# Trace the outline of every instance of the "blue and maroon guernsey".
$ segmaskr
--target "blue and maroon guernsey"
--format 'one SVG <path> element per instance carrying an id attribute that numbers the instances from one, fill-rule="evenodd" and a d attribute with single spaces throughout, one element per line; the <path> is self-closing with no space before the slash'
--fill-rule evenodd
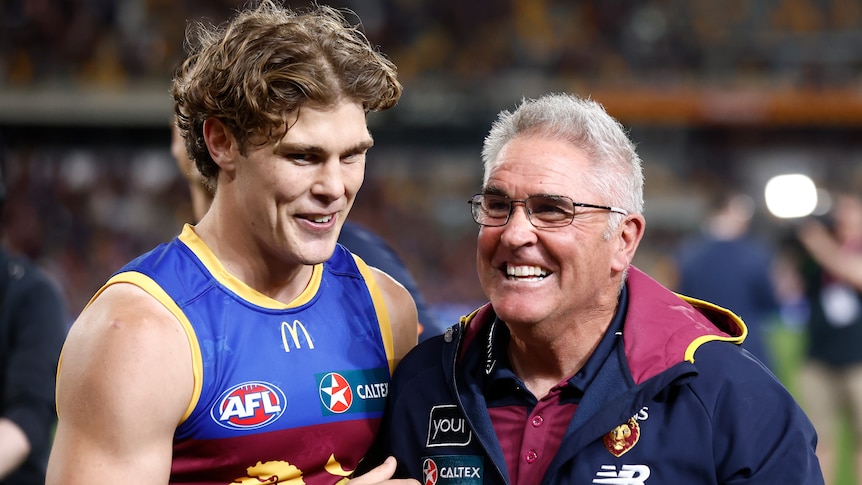
<path id="1" fill-rule="evenodd" d="M 175 433 L 171 483 L 180 484 L 280 483 L 331 484 L 346 480 L 368 449 L 377 430 L 387 395 L 393 354 L 391 327 L 380 290 L 364 262 L 339 245 L 330 260 L 315 266 L 310 284 L 300 296 L 287 305 L 266 297 L 229 274 L 188 224 L 178 237 L 129 263 L 104 286 L 120 282 L 134 283 L 155 297 L 176 315 L 186 331 L 192 349 L 195 384 L 193 399 Z"/>

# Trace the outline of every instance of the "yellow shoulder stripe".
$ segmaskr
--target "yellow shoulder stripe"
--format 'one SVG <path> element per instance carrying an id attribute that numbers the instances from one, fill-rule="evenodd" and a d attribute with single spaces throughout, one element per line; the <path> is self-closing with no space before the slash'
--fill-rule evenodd
<path id="1" fill-rule="evenodd" d="M 187 337 L 192 357 L 193 381 L 193 393 L 189 404 L 180 421 L 181 424 L 190 416 L 200 398 L 202 387 L 203 367 L 200 346 L 193 328 L 187 317 L 172 298 L 151 278 L 139 272 L 130 271 L 117 274 L 107 281 L 103 289 L 113 284 L 120 283 L 128 283 L 139 287 L 155 298 L 178 319 Z"/>
<path id="2" fill-rule="evenodd" d="M 383 293 L 376 280 L 373 273 L 368 265 L 360 258 L 353 253 L 353 257 L 365 281 L 370 293 L 375 309 L 378 318 L 379 326 L 383 340 L 384 347 L 389 365 L 390 375 L 394 370 L 395 366 L 394 343 L 392 329 L 388 311 Z"/>
<path id="3" fill-rule="evenodd" d="M 702 345 L 711 341 L 725 341 L 734 343 L 738 345 L 744 341 L 748 333 L 747 327 L 741 318 L 731 311 L 727 309 L 709 302 L 679 294 L 676 295 L 696 308 L 704 309 L 711 313 L 722 315 L 732 324 L 736 325 L 741 332 L 735 336 L 730 335 L 726 336 L 720 335 L 704 335 L 695 339 L 688 345 L 684 356 L 685 360 L 693 363 L 696 350 Z"/>

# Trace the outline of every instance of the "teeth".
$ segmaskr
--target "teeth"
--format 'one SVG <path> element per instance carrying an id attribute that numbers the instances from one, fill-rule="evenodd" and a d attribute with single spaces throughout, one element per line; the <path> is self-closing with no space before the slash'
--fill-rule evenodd
<path id="1" fill-rule="evenodd" d="M 332 218 L 331 214 L 326 216 L 321 216 L 313 218 L 313 221 L 317 223 L 324 223 L 329 222 Z"/>
<path id="2" fill-rule="evenodd" d="M 548 274 L 546 270 L 538 266 L 512 266 L 506 265 L 506 272 L 507 276 L 516 277 L 544 277 Z"/>

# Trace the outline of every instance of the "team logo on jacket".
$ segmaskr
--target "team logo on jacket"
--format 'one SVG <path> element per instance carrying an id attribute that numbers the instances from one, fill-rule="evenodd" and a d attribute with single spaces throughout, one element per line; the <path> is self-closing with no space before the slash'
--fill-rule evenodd
<path id="1" fill-rule="evenodd" d="M 604 444 L 610 453 L 617 457 L 621 456 L 631 449 L 638 442 L 640 435 L 640 428 L 636 418 L 632 417 L 626 422 L 616 427 L 604 436 L 603 440 Z"/>
<path id="2" fill-rule="evenodd" d="M 423 485 L 470 485 L 483 483 L 483 460 L 482 456 L 466 455 L 445 455 L 424 457 L 422 463 Z"/>
<path id="3" fill-rule="evenodd" d="M 465 446 L 469 444 L 472 437 L 472 433 L 468 426 L 465 418 L 456 405 L 450 404 L 445 405 L 437 405 L 432 407 L 430 412 L 428 433 L 425 447 L 458 446 Z"/>
<path id="4" fill-rule="evenodd" d="M 387 369 L 361 370 L 341 371 L 316 374 L 322 410 L 323 414 L 336 414 L 360 412 L 382 412 L 385 406 L 385 400 L 388 394 L 389 374 Z"/>
<path id="5" fill-rule="evenodd" d="M 238 430 L 256 429 L 270 424 L 276 420 L 283 414 L 286 403 L 285 395 L 279 388 L 272 384 L 258 381 L 250 381 L 235 386 L 223 392 L 211 409 L 211 416 L 215 422 L 226 428 Z"/>

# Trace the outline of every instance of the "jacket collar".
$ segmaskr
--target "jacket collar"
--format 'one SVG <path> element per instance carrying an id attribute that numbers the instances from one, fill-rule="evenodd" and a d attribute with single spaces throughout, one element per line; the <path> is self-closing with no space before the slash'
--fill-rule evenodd
<path id="1" fill-rule="evenodd" d="M 741 344 L 747 335 L 747 328 L 741 319 L 730 311 L 713 304 L 674 293 L 632 265 L 627 276 L 628 305 L 616 311 L 625 313 L 623 328 L 623 341 L 629 369 L 634 383 L 640 383 L 683 361 L 694 362 L 695 351 L 706 342 L 718 340 Z M 496 316 L 489 302 L 460 319 L 459 325 L 448 329 L 443 339 L 448 342 L 455 340 L 458 350 L 457 359 L 461 358 L 478 335 L 487 335 L 483 328 L 496 320 Z M 486 348 L 483 340 L 480 348 Z"/>

